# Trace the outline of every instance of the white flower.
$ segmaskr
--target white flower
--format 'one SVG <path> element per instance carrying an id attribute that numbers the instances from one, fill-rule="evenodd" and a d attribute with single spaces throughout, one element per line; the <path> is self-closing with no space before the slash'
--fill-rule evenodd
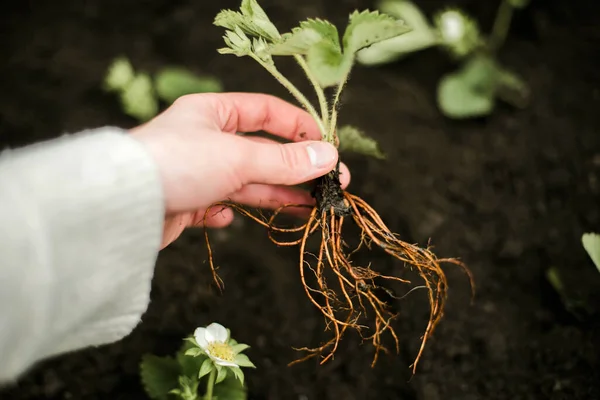
<path id="1" fill-rule="evenodd" d="M 454 10 L 450 10 L 443 13 L 440 17 L 440 30 L 442 34 L 445 41 L 449 43 L 460 41 L 463 37 L 465 33 L 465 19 L 463 15 L 459 12 Z"/>
<path id="2" fill-rule="evenodd" d="M 229 343 L 229 334 L 225 327 L 217 323 L 213 323 L 205 328 L 197 328 L 194 333 L 194 337 L 197 343 L 200 347 L 210 358 L 216 365 L 227 367 L 234 367 L 239 368 L 239 364 L 235 363 L 236 353 Z"/>

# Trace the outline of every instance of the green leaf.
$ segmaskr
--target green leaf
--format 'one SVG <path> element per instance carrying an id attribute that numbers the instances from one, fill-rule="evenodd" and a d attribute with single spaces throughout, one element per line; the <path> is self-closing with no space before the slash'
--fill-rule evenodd
<path id="1" fill-rule="evenodd" d="M 118 92 L 122 90 L 131 83 L 135 76 L 134 70 L 128 59 L 124 57 L 116 58 L 109 67 L 105 78 L 104 85 L 105 90 Z"/>
<path id="2" fill-rule="evenodd" d="M 498 69 L 495 61 L 490 58 L 481 56 L 483 57 L 475 57 L 468 61 L 459 71 L 449 74 L 442 78 L 438 87 L 438 92 L 437 96 L 438 104 L 444 114 L 449 117 L 459 119 L 479 117 L 490 114 L 495 105 L 495 97 L 498 80 Z"/>
<path id="3" fill-rule="evenodd" d="M 196 75 L 186 69 L 175 67 L 161 69 L 155 76 L 155 89 L 159 97 L 170 104 L 180 97 L 188 94 L 199 93 L 222 92 L 223 88 L 221 82 L 214 77 Z"/>
<path id="4" fill-rule="evenodd" d="M 343 41 L 344 53 L 354 53 L 375 43 L 395 37 L 408 32 L 411 30 L 403 21 L 397 20 L 390 16 L 376 11 L 366 10 L 362 12 L 355 11 L 350 16 L 349 23 L 344 33 Z"/>
<path id="5" fill-rule="evenodd" d="M 247 391 L 244 385 L 234 376 L 228 374 L 224 381 L 214 387 L 213 395 L 219 399 L 226 400 L 247 400 Z"/>
<path id="6" fill-rule="evenodd" d="M 191 348 L 186 351 L 185 354 L 187 356 L 197 357 L 204 354 L 203 350 L 199 348 Z"/>
<path id="7" fill-rule="evenodd" d="M 215 367 L 214 363 L 213 362 L 210 358 L 206 358 L 208 359 L 205 359 L 200 368 L 198 374 L 198 379 L 200 379 L 206 375 L 208 375 Z"/>
<path id="8" fill-rule="evenodd" d="M 279 39 L 280 35 L 277 29 L 262 8 L 261 8 L 256 0 L 243 0 L 240 9 L 243 15 L 250 19 L 262 32 L 260 36 L 263 36 L 272 40 Z"/>
<path id="9" fill-rule="evenodd" d="M 307 63 L 311 71 L 321 87 L 325 88 L 339 84 L 343 81 L 351 69 L 353 62 L 353 57 L 343 56 L 336 47 L 329 42 L 324 40 L 311 47 L 307 55 Z"/>
<path id="10" fill-rule="evenodd" d="M 159 110 L 158 102 L 155 96 L 152 81 L 149 75 L 144 73 L 140 73 L 125 87 L 121 93 L 121 102 L 125 113 L 143 122 L 148 120 L 156 116 Z"/>
<path id="11" fill-rule="evenodd" d="M 178 379 L 180 372 L 180 368 L 176 360 L 170 357 L 160 357 L 152 355 L 147 355 L 142 358 L 140 366 L 140 372 L 142 384 L 147 394 L 151 399 L 158 400 L 162 400 L 166 399 L 169 392 L 178 386 Z"/>
<path id="12" fill-rule="evenodd" d="M 250 348 L 250 346 L 246 344 L 236 344 L 231 346 L 234 353 L 240 353 L 245 350 L 249 348 Z"/>
<path id="13" fill-rule="evenodd" d="M 358 52 L 357 57 L 358 62 L 364 65 L 378 65 L 395 61 L 411 53 L 431 47 L 438 43 L 438 39 L 430 24 L 419 8 L 413 2 L 406 0 L 388 0 L 381 2 L 378 8 L 383 12 L 394 17 L 401 19 L 411 28 L 410 32 L 382 41 Z"/>
<path id="14" fill-rule="evenodd" d="M 222 54 L 233 54 L 239 57 L 248 55 L 252 48 L 252 42 L 246 35 L 238 25 L 233 30 L 227 31 L 223 38 L 225 42 L 228 47 L 224 48 L 218 49 L 218 52 Z"/>
<path id="15" fill-rule="evenodd" d="M 312 29 L 300 28 L 295 28 L 289 33 L 282 34 L 282 40 L 279 42 L 274 44 L 269 47 L 269 53 L 273 55 L 283 56 L 298 55 L 302 55 L 307 53 L 311 47 L 323 40 L 323 37 L 316 31 Z"/>
<path id="16" fill-rule="evenodd" d="M 231 368 L 230 370 L 232 371 L 235 377 L 239 380 L 242 385 L 244 384 L 244 374 L 241 368 Z"/>
<path id="17" fill-rule="evenodd" d="M 206 359 L 210 359 L 206 355 L 202 355 L 195 357 L 186 356 L 185 353 L 188 350 L 197 347 L 192 343 L 196 340 L 186 340 L 183 344 L 180 350 L 177 352 L 176 357 L 177 361 L 181 368 L 181 374 L 188 377 L 196 379 L 199 371 L 202 365 Z"/>
<path id="18" fill-rule="evenodd" d="M 354 126 L 346 125 L 338 129 L 337 133 L 340 143 L 339 150 L 342 152 L 353 152 L 362 154 L 384 160 L 385 156 L 380 149 L 378 143 L 373 139 L 369 137 L 363 132 Z"/>
<path id="19" fill-rule="evenodd" d="M 582 237 L 582 243 L 584 248 L 600 272 L 600 234 L 596 233 L 585 233 Z"/>
<path id="20" fill-rule="evenodd" d="M 235 356 L 234 363 L 242 367 L 247 367 L 256 368 L 256 367 L 249 359 L 246 354 L 238 354 Z"/>
<path id="21" fill-rule="evenodd" d="M 223 10 L 217 14 L 213 22 L 214 25 L 223 27 L 234 32 L 238 28 L 248 35 L 262 37 L 274 41 L 279 39 L 280 35 L 276 27 L 270 21 L 262 9 L 255 0 L 243 0 L 240 9 L 242 13 L 229 10 Z"/>
<path id="22" fill-rule="evenodd" d="M 226 367 L 217 367 L 217 376 L 215 382 L 215 384 L 218 384 L 222 382 L 227 376 L 228 368 Z"/>

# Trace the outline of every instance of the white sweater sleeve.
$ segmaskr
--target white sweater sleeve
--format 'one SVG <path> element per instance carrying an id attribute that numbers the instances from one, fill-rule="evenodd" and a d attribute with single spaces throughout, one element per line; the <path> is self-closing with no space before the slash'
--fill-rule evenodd
<path id="1" fill-rule="evenodd" d="M 15 150 L 0 152 L 0 384 L 14 380 L 37 361 L 57 354 L 116 341 L 130 333 L 140 320 L 148 305 L 152 276 L 161 240 L 164 213 L 163 196 L 158 170 L 150 156 L 136 139 L 117 128 L 103 128 L 83 132 Z"/>

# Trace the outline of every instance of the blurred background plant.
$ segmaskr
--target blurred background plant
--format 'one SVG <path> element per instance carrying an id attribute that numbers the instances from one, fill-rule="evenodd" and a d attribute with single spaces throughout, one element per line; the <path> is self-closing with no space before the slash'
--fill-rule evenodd
<path id="1" fill-rule="evenodd" d="M 530 0 L 502 0 L 491 33 L 487 37 L 481 30 L 476 20 L 460 9 L 448 7 L 434 14 L 431 23 L 416 4 L 408 0 L 381 0 L 377 6 L 382 12 L 403 19 L 413 30 L 404 35 L 381 42 L 359 52 L 358 60 L 361 64 L 371 66 L 394 62 L 412 53 L 434 47 L 441 47 L 458 65 L 458 69 L 442 77 L 438 84 L 437 95 L 438 106 L 445 116 L 456 119 L 476 118 L 488 115 L 493 111 L 498 99 L 518 108 L 526 107 L 530 96 L 528 86 L 518 75 L 501 65 L 496 55 L 504 43 L 509 30 L 514 10 L 526 7 Z"/>
<path id="2" fill-rule="evenodd" d="M 152 76 L 149 72 L 135 71 L 129 59 L 125 57 L 117 57 L 109 67 L 104 82 L 104 89 L 115 93 L 119 96 L 122 109 L 128 115 L 135 118 L 141 122 L 147 121 L 158 114 L 161 100 L 168 105 L 172 104 L 176 99 L 184 95 L 195 93 L 222 92 L 224 87 L 218 78 L 208 75 L 197 75 L 185 68 L 173 66 L 161 68 Z"/>

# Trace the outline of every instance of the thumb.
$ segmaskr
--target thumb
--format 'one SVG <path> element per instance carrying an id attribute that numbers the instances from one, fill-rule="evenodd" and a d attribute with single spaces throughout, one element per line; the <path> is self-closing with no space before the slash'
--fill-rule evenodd
<path id="1" fill-rule="evenodd" d="M 248 141 L 249 155 L 242 160 L 240 167 L 241 174 L 246 182 L 279 185 L 296 185 L 324 175 L 334 169 L 338 158 L 337 149 L 331 144 L 320 141 L 307 141 L 283 144 L 275 143 L 264 143 Z"/>

